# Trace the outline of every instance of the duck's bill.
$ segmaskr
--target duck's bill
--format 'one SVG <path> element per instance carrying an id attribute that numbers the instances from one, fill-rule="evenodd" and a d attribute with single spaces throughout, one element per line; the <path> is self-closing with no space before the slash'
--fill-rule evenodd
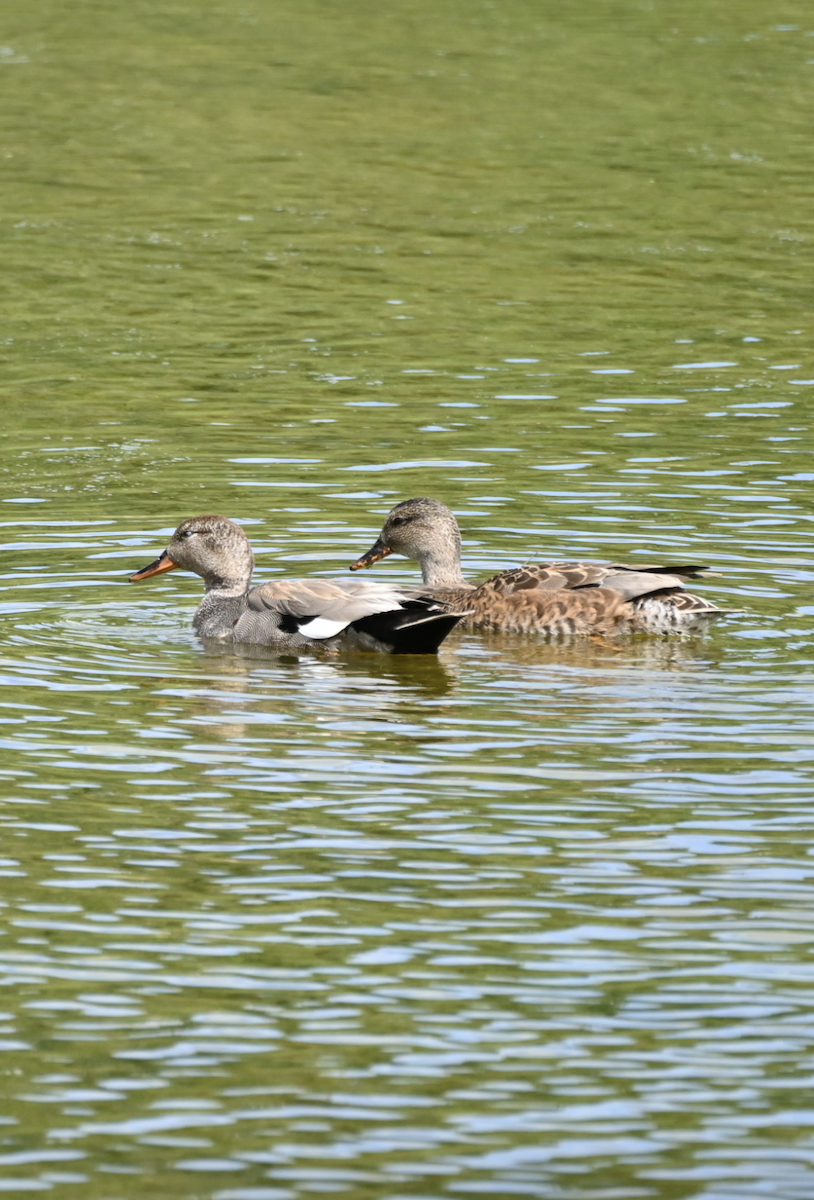
<path id="1" fill-rule="evenodd" d="M 129 582 L 137 582 L 157 574 L 177 568 L 179 564 L 172 560 L 165 551 L 161 555 L 158 559 L 139 570 L 129 577 Z"/>
<path id="2" fill-rule="evenodd" d="M 350 566 L 350 571 L 355 571 L 368 568 L 392 553 L 391 549 L 379 538 L 370 549 Z"/>

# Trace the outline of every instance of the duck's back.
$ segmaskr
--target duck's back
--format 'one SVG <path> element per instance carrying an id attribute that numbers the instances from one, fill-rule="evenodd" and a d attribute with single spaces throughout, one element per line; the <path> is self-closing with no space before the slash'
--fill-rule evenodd
<path id="1" fill-rule="evenodd" d="M 684 580 L 702 577 L 709 573 L 706 567 L 694 565 L 646 565 L 607 564 L 579 561 L 555 561 L 547 563 L 528 563 L 499 572 L 479 585 L 477 590 L 485 590 L 507 595 L 519 590 L 575 590 L 583 588 L 608 586 L 627 594 L 641 585 L 643 591 L 652 591 L 659 587 L 683 586 Z M 655 581 L 652 576 L 664 577 L 664 583 Z"/>
<path id="2" fill-rule="evenodd" d="M 460 615 L 436 604 L 426 595 L 413 594 L 387 584 L 362 579 L 344 580 L 303 579 L 272 581 L 253 587 L 248 594 L 246 608 L 233 627 L 234 640 L 292 649 L 320 645 L 329 649 L 347 649 L 388 650 L 395 653 L 434 653 L 447 634 L 458 622 Z"/>

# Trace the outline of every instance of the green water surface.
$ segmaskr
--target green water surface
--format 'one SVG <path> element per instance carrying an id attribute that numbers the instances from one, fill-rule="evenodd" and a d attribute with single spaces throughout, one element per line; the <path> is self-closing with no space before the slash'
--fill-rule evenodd
<path id="1" fill-rule="evenodd" d="M 0 18 L 0 522 L 3 532 L 0 607 L 0 1193 L 50 1192 L 64 1200 L 129 1200 L 148 1195 L 212 1200 L 449 1200 L 522 1196 L 543 1200 L 810 1200 L 814 1195 L 814 598 L 814 466 L 811 459 L 814 15 L 803 3 L 589 0 L 585 3 L 317 0 L 5 2 Z M 126 575 L 156 556 L 180 518 L 212 510 L 242 521 L 257 551 L 258 577 L 345 573 L 397 499 L 436 495 L 459 513 L 470 577 L 532 558 L 710 562 L 720 573 L 701 586 L 718 604 L 743 610 L 706 637 L 555 644 L 497 635 L 454 635 L 437 659 L 248 657 L 204 652 L 189 627 L 201 582 L 180 572 L 131 588 Z M 377 577 L 411 581 L 414 565 L 391 557 Z"/>

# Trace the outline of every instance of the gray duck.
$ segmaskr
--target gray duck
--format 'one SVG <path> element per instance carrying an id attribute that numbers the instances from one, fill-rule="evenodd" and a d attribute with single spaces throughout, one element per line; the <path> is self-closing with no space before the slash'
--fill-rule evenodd
<path id="1" fill-rule="evenodd" d="M 220 515 L 201 515 L 181 522 L 161 557 L 131 575 L 131 583 L 180 567 L 202 576 L 206 590 L 193 619 L 193 627 L 201 637 L 264 645 L 280 650 L 321 649 L 433 654 L 462 617 L 449 603 L 441 604 L 424 589 L 406 589 L 372 581 L 309 579 L 272 581 L 249 588 L 255 560 L 248 540 L 240 525 Z"/>
<path id="2" fill-rule="evenodd" d="M 698 565 L 642 566 L 563 561 L 531 563 L 500 572 L 476 586 L 466 581 L 461 572 L 461 534 L 453 513 L 444 504 L 424 496 L 399 503 L 388 514 L 380 535 L 370 550 L 352 564 L 351 571 L 367 568 L 393 552 L 403 555 L 420 563 L 426 593 L 458 610 L 471 610 L 462 623 L 468 627 L 543 634 L 548 636 L 620 633 L 639 631 L 658 633 L 697 631 L 729 611 L 685 590 L 685 580 L 705 576 L 707 569 Z"/>

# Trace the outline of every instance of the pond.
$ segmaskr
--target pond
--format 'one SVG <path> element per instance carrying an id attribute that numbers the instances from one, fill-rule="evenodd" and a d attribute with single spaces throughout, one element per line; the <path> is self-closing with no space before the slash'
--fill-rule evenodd
<path id="1" fill-rule="evenodd" d="M 154 1194 L 222 1200 L 441 1200 L 522 1196 L 546 1200 L 809 1200 L 814 1193 L 814 878 L 814 609 L 810 144 L 814 33 L 802 4 L 598 1 L 556 8 L 522 0 L 381 4 L 327 0 L 106 5 L 6 2 L 0 50 L 3 269 L 0 655 L 2 659 L 0 1192 L 49 1192 L 63 1200 L 121 1200 Z M 420 494 L 442 498 L 459 516 L 470 579 L 531 559 L 709 563 L 716 573 L 695 589 L 735 613 L 706 636 L 556 641 L 456 632 L 437 657 L 238 655 L 201 646 L 190 628 L 201 581 L 180 571 L 131 587 L 126 577 L 158 554 L 182 517 L 221 511 L 246 527 L 262 578 L 346 574 L 396 501 Z M 415 581 L 415 564 L 390 556 L 371 578 Z"/>

